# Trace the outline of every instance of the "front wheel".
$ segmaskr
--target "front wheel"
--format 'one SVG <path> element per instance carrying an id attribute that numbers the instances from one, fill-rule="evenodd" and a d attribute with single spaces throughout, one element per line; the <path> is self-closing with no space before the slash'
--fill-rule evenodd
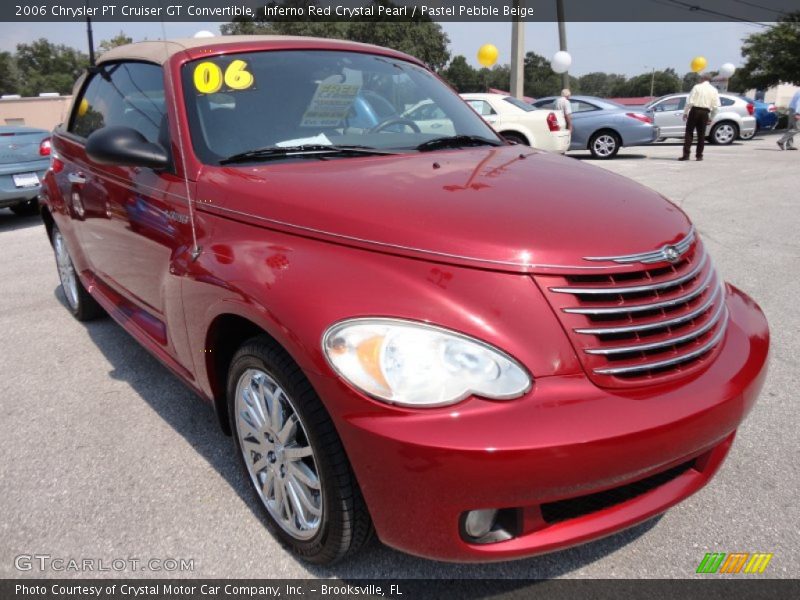
<path id="1" fill-rule="evenodd" d="M 735 140 L 738 135 L 738 128 L 734 122 L 724 121 L 716 124 L 711 130 L 710 137 L 712 142 L 717 145 L 729 145 Z"/>
<path id="2" fill-rule="evenodd" d="M 614 157 L 618 152 L 621 146 L 621 142 L 619 138 L 615 133 L 608 131 L 602 131 L 594 134 L 590 140 L 589 145 L 589 149 L 593 157 L 599 159 L 609 159 Z"/>
<path id="3" fill-rule="evenodd" d="M 521 134 L 514 132 L 502 132 L 500 135 L 507 141 L 514 144 L 530 146 L 531 145 L 526 137 Z"/>
<path id="4" fill-rule="evenodd" d="M 102 316 L 104 312 L 102 308 L 81 283 L 70 256 L 63 236 L 58 228 L 54 226 L 52 234 L 52 242 L 62 290 L 64 294 L 68 308 L 75 318 L 81 321 L 87 321 Z"/>
<path id="5" fill-rule="evenodd" d="M 283 350 L 267 337 L 257 337 L 244 344 L 234 356 L 228 376 L 228 404 L 237 455 L 267 516 L 267 526 L 280 541 L 303 559 L 318 564 L 330 564 L 356 552 L 371 536 L 372 526 L 366 507 L 338 435 L 326 410 L 301 370 Z"/>

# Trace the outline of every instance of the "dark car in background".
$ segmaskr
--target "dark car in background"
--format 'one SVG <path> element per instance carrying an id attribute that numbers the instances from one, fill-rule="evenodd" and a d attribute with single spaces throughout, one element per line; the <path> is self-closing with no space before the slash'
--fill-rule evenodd
<path id="1" fill-rule="evenodd" d="M 570 150 L 589 150 L 594 158 L 605 159 L 613 158 L 622 146 L 633 146 L 649 144 L 655 141 L 659 136 L 651 114 L 644 110 L 627 107 L 608 100 L 591 96 L 571 96 L 570 101 L 572 111 L 573 129 Z M 533 102 L 533 107 L 554 109 L 557 98 L 551 96 Z"/>
<path id="2" fill-rule="evenodd" d="M 0 126 L 0 208 L 9 208 L 16 214 L 32 214 L 38 211 L 38 196 L 41 186 L 41 181 L 49 165 L 50 147 L 49 131 L 21 126 Z"/>

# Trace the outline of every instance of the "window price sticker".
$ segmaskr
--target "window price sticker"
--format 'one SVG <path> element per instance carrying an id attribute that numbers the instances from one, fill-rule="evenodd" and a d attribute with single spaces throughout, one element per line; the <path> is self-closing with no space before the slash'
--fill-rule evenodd
<path id="1" fill-rule="evenodd" d="M 341 123 L 348 114 L 359 91 L 361 86 L 357 84 L 335 83 L 323 83 L 319 84 L 311 101 L 303 116 L 300 127 L 333 127 Z"/>

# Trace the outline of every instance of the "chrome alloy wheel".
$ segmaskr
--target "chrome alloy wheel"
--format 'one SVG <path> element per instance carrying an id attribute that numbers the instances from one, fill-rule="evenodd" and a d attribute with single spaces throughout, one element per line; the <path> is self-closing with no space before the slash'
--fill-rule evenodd
<path id="1" fill-rule="evenodd" d="M 593 143 L 593 147 L 596 154 L 603 157 L 611 156 L 615 151 L 617 144 L 616 138 L 609 134 L 602 134 L 597 137 Z"/>
<path id="2" fill-rule="evenodd" d="M 291 536 L 300 540 L 310 539 L 319 531 L 322 522 L 323 502 L 319 471 L 304 427 L 288 395 L 274 379 L 264 371 L 251 368 L 243 373 L 237 383 L 235 401 L 235 417 L 238 440 L 248 472 L 265 507 L 274 520 Z"/>
<path id="3" fill-rule="evenodd" d="M 78 282 L 74 267 L 70 257 L 63 237 L 60 231 L 56 230 L 53 237 L 53 243 L 59 276 L 66 299 L 71 309 L 76 310 L 78 306 Z"/>
<path id="4" fill-rule="evenodd" d="M 736 135 L 736 131 L 732 124 L 724 123 L 718 126 L 714 134 L 715 140 L 719 144 L 727 144 L 733 141 Z"/>

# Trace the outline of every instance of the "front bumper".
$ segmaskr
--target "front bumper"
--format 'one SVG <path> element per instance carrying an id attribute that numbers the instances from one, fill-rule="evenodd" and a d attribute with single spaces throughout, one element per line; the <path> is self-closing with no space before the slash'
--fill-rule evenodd
<path id="1" fill-rule="evenodd" d="M 451 561 L 490 561 L 517 558 L 559 549 L 607 535 L 659 514 L 707 484 L 725 457 L 737 428 L 752 407 L 766 375 L 769 335 L 765 318 L 753 300 L 728 285 L 726 298 L 731 318 L 719 355 L 705 370 L 672 384 L 626 390 L 601 389 L 581 375 L 538 378 L 528 396 L 512 401 L 494 402 L 473 398 L 455 406 L 423 411 L 403 410 L 390 407 L 379 410 L 338 379 L 316 375 L 313 382 L 329 406 L 368 505 L 378 535 L 385 544 L 416 555 Z M 589 513 L 553 522 L 543 520 L 542 506 L 588 495 L 639 481 L 677 466 L 684 465 L 679 475 L 636 496 Z M 489 544 L 467 543 L 459 531 L 464 512 L 484 508 L 517 509 L 521 522 L 517 538 Z M 362 411 L 354 409 L 360 402 L 372 405 Z M 348 406 L 348 410 L 337 412 L 335 406 Z"/>

